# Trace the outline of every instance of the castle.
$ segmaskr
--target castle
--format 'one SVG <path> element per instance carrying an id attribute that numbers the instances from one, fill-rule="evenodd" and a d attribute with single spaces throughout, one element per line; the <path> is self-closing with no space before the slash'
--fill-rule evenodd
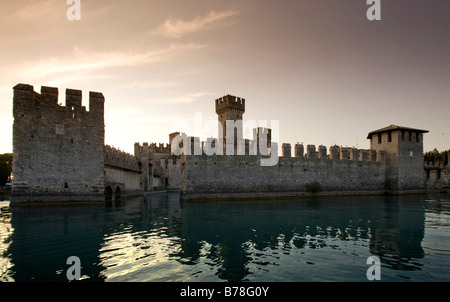
<path id="1" fill-rule="evenodd" d="M 218 138 L 200 142 L 199 138 L 176 132 L 169 134 L 169 141 L 173 143 L 175 138 L 183 138 L 176 145 L 186 152 L 177 155 L 172 144 L 135 143 L 133 155 L 105 145 L 104 140 L 104 95 L 97 92 L 89 92 L 89 112 L 82 104 L 81 90 L 66 89 L 65 107 L 58 103 L 58 89 L 42 86 L 40 93 L 35 92 L 32 85 L 19 84 L 14 87 L 13 108 L 13 161 L 12 202 L 71 201 L 85 202 L 102 201 L 122 195 L 155 191 L 180 191 L 182 199 L 269 196 L 297 196 L 307 194 L 318 189 L 334 194 L 424 192 L 426 177 L 423 164 L 423 135 L 429 131 L 393 125 L 369 133 L 370 149 L 366 150 L 331 145 L 329 152 L 325 146 L 306 145 L 295 144 L 293 150 L 290 144 L 281 144 L 282 155 L 278 157 L 278 144 L 271 141 L 271 128 L 254 128 L 252 140 L 243 138 L 241 130 L 237 127 L 226 127 L 231 122 L 235 124 L 243 120 L 245 109 L 245 99 L 227 95 L 214 101 L 220 125 Z M 276 155 L 276 165 L 261 166 L 261 160 Z M 223 152 L 209 152 L 219 146 L 223 146 Z M 227 140 L 230 136 L 235 139 Z"/>

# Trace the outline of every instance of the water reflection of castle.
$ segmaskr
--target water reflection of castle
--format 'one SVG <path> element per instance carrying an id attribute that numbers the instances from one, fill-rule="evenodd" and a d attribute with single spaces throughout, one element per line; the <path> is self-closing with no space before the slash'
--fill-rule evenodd
<path id="1" fill-rule="evenodd" d="M 19 272 L 12 275 L 16 281 L 29 280 L 33 277 L 37 280 L 64 280 L 65 274 L 54 275 L 65 268 L 63 264 L 68 254 L 75 254 L 84 260 L 83 265 L 91 280 L 102 280 L 111 274 L 109 264 L 123 261 L 128 263 L 150 261 L 155 257 L 178 262 L 183 268 L 206 260 L 216 271 L 216 276 L 222 280 L 235 281 L 246 280 L 250 273 L 249 266 L 279 265 L 276 258 L 267 259 L 257 256 L 269 251 L 279 250 L 285 255 L 307 248 L 327 248 L 333 243 L 355 240 L 367 245 L 367 254 L 378 255 L 384 265 L 395 270 L 421 270 L 421 265 L 416 261 L 425 256 L 421 245 L 425 229 L 425 209 L 423 205 L 423 196 L 377 197 L 322 199 L 294 201 L 250 201 L 230 204 L 226 202 L 204 203 L 185 203 L 175 199 L 168 201 L 162 196 L 145 201 L 124 201 L 122 206 L 90 208 L 51 209 L 44 212 L 34 209 L 12 208 L 10 226 L 13 231 L 8 241 L 7 254 L 13 271 Z M 148 238 L 152 234 L 157 235 L 166 246 L 158 246 Z M 124 259 L 122 255 L 130 255 L 131 259 Z M 36 226 L 30 231 L 30 225 Z M 47 253 L 45 247 L 52 251 Z"/>
<path id="2" fill-rule="evenodd" d="M 425 228 L 425 213 L 421 197 L 386 197 L 384 201 L 379 197 L 373 197 L 373 201 L 365 202 L 358 198 L 352 200 L 336 198 L 336 202 L 327 200 L 316 200 L 293 204 L 288 201 L 267 202 L 259 203 L 257 209 L 249 202 L 239 206 L 234 203 L 233 207 L 249 207 L 252 215 L 230 215 L 223 224 L 216 224 L 214 221 L 223 219 L 223 212 L 232 211 L 232 208 L 202 203 L 184 204 L 185 210 L 194 212 L 200 209 L 207 212 L 204 220 L 194 217 L 186 222 L 187 227 L 185 236 L 189 238 L 181 250 L 192 259 L 199 259 L 200 243 L 206 241 L 213 245 L 222 245 L 217 257 L 228 260 L 222 264 L 233 271 L 234 278 L 236 278 L 236 267 L 240 267 L 240 277 L 233 281 L 244 280 L 248 272 L 246 260 L 250 262 L 252 257 L 242 248 L 251 240 L 253 247 L 261 251 L 271 248 L 275 249 L 284 246 L 287 254 L 291 248 L 327 248 L 331 238 L 339 238 L 343 240 L 369 240 L 369 253 L 379 256 L 382 262 L 393 270 L 417 270 L 421 267 L 411 263 L 411 259 L 424 258 L 424 252 L 421 246 Z M 223 279 L 228 280 L 228 268 L 224 267 L 221 272 Z M 247 239 L 236 243 L 236 236 Z M 338 206 L 342 200 L 344 207 Z"/>

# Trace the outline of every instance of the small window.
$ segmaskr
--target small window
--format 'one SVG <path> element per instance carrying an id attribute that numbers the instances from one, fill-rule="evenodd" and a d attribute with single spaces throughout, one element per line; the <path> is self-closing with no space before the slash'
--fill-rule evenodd
<path id="1" fill-rule="evenodd" d="M 388 132 L 388 142 L 392 142 L 392 133 L 390 132 Z"/>
<path id="2" fill-rule="evenodd" d="M 378 144 L 381 144 L 382 140 L 382 135 L 383 134 L 379 133 L 378 138 Z"/>
<path id="3" fill-rule="evenodd" d="M 403 142 L 404 140 L 404 131 L 402 129 L 402 136 L 401 134 L 402 140 Z"/>
<path id="4" fill-rule="evenodd" d="M 416 142 L 419 142 L 420 140 L 420 135 L 417 131 L 416 133 Z"/>
<path id="5" fill-rule="evenodd" d="M 412 132 L 409 132 L 409 141 L 412 141 Z"/>

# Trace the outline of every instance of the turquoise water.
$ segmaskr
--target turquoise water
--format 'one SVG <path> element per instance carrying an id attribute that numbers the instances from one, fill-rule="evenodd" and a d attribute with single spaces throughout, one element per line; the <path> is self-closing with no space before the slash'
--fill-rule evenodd
<path id="1" fill-rule="evenodd" d="M 306 199 L 243 201 L 185 202 L 170 194 L 159 195 L 144 199 L 140 197 L 124 199 L 119 203 L 92 206 L 46 207 L 39 208 L 9 207 L 9 201 L 0 201 L 0 281 L 67 281 L 66 271 L 71 267 L 65 262 L 69 256 L 77 256 L 81 263 L 81 280 L 90 281 L 265 281 L 269 282 L 326 281 L 367 281 L 366 273 L 369 267 L 366 261 L 369 256 L 378 256 L 381 261 L 380 276 L 382 281 L 450 281 L 450 194 L 400 196 L 340 197 L 326 197 Z"/>

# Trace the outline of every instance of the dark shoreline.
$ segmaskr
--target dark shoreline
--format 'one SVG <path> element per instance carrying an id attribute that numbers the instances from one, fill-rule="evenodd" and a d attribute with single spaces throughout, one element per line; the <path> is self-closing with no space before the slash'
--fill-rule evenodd
<path id="1" fill-rule="evenodd" d="M 377 191 L 336 191 L 310 192 L 300 191 L 302 192 L 271 192 L 231 193 L 185 193 L 178 191 L 135 192 L 129 194 L 125 194 L 118 200 L 91 198 L 80 198 L 80 196 L 68 198 L 61 196 L 27 196 L 32 198 L 28 200 L 26 196 L 20 196 L 18 200 L 8 192 L 0 192 L 0 197 L 4 196 L 5 200 L 9 200 L 13 206 L 56 206 L 60 205 L 77 206 L 83 206 L 107 204 L 113 202 L 117 203 L 130 197 L 140 196 L 144 197 L 165 194 L 179 194 L 180 201 L 190 202 L 234 200 L 262 200 L 281 199 L 285 200 L 292 199 L 340 196 L 376 196 L 415 195 L 421 195 L 429 193 L 429 191 L 423 190 L 391 192 L 383 190 Z"/>

